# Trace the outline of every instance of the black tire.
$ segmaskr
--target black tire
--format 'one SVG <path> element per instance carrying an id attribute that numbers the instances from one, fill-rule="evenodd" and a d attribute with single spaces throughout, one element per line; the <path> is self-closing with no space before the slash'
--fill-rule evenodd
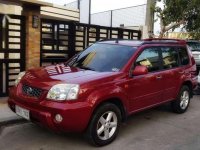
<path id="1" fill-rule="evenodd" d="M 173 112 L 180 114 L 181 114 L 187 111 L 188 108 L 190 103 L 190 96 L 191 98 L 190 94 L 190 90 L 188 86 L 183 86 L 180 91 L 178 96 L 176 100 L 171 103 L 172 104 L 172 108 Z M 188 102 L 187 103 L 183 104 L 183 100 L 182 98 L 185 91 L 187 95 L 188 93 L 187 97 L 188 95 L 188 100 L 187 100 Z M 186 100 L 184 101 L 186 102 Z"/>
<path id="2" fill-rule="evenodd" d="M 97 109 L 94 113 L 92 117 L 89 125 L 87 131 L 86 135 L 89 142 L 94 145 L 97 146 L 103 146 L 108 144 L 112 142 L 116 137 L 119 131 L 120 126 L 121 122 L 121 112 L 119 108 L 115 105 L 111 103 L 106 103 L 97 108 Z M 105 124 L 103 125 L 100 120 L 101 117 L 108 119 L 109 112 L 110 113 L 112 113 L 113 111 L 113 116 L 111 120 L 114 120 L 112 121 L 111 121 L 107 124 Z M 112 133 L 110 137 L 107 139 L 101 139 L 101 135 L 98 135 L 97 131 L 99 127 L 99 131 L 100 129 L 100 124 L 103 129 L 102 133 L 101 133 L 103 137 L 104 134 L 104 138 L 106 133 L 105 134 L 106 130 L 108 134 L 109 131 L 109 136 L 111 132 Z M 116 127 L 112 127 L 108 124 L 116 123 L 117 122 Z M 109 129 L 108 125 L 109 126 L 111 127 Z M 116 120 L 117 117 L 117 121 Z M 104 121 L 106 121 L 105 119 Z M 107 114 L 107 117 L 106 116 Z"/>

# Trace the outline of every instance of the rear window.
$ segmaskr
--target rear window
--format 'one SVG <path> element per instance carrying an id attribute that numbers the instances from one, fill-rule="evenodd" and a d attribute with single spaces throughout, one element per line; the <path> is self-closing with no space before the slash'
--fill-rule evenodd
<path id="1" fill-rule="evenodd" d="M 189 58 L 188 53 L 186 48 L 180 47 L 182 48 L 178 48 L 180 60 L 180 64 L 183 65 L 188 65 L 189 63 Z"/>

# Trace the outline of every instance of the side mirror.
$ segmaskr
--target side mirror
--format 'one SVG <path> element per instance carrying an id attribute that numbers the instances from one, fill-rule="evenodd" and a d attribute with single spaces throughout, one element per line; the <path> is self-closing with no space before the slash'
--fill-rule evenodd
<path id="1" fill-rule="evenodd" d="M 133 76 L 136 76 L 148 74 L 148 70 L 146 66 L 136 66 L 132 73 Z"/>

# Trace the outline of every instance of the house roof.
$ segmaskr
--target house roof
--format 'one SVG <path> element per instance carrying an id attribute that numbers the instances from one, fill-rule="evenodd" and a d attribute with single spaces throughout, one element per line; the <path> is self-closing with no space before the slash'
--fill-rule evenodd
<path id="1" fill-rule="evenodd" d="M 19 5 L 20 6 L 24 5 L 28 5 L 43 6 L 53 6 L 53 4 L 51 3 L 41 1 L 37 0 L 8 0 L 10 1 L 6 0 L 0 0 L 0 3 L 8 4 Z"/>

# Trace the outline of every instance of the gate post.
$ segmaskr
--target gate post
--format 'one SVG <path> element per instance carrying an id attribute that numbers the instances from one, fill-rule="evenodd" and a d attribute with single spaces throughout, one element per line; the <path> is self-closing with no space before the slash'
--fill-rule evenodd
<path id="1" fill-rule="evenodd" d="M 123 39 L 123 29 L 119 29 L 118 32 L 118 39 Z"/>
<path id="2" fill-rule="evenodd" d="M 96 28 L 96 41 L 99 41 L 100 39 L 100 27 L 98 25 Z"/>
<path id="3" fill-rule="evenodd" d="M 32 68 L 39 67 L 40 65 L 40 38 L 41 34 L 40 27 L 41 29 L 40 25 L 41 21 L 40 20 L 40 6 L 35 6 L 23 5 L 23 10 L 22 14 L 26 17 L 26 70 Z"/>
<path id="4" fill-rule="evenodd" d="M 68 41 L 69 45 L 69 58 L 70 58 L 75 55 L 75 50 L 76 36 L 75 38 L 76 32 L 76 24 L 74 23 L 70 23 L 69 26 L 69 37 Z"/>

